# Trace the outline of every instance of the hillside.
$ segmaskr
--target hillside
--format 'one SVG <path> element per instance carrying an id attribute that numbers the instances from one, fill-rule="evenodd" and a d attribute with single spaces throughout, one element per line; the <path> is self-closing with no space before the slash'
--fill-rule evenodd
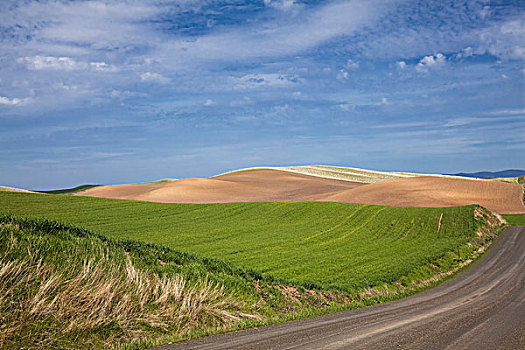
<path id="1" fill-rule="evenodd" d="M 262 201 L 291 201 L 314 200 L 345 190 L 357 187 L 363 184 L 353 182 L 316 177 L 288 172 L 269 169 L 258 169 L 225 174 L 206 179 L 183 179 L 160 184 L 143 184 L 121 185 L 98 187 L 77 194 L 79 195 L 108 198 L 127 199 L 169 203 L 216 203 Z"/>
<path id="2" fill-rule="evenodd" d="M 21 215 L 30 214 L 74 223 L 116 238 L 134 239 L 154 243 L 206 257 L 222 259 L 285 279 L 308 282 L 325 287 L 362 288 L 384 281 L 393 282 L 419 266 L 446 253 L 450 248 L 462 245 L 476 230 L 474 207 L 436 208 L 404 208 L 329 202 L 270 202 L 207 204 L 170 204 L 113 200 L 85 197 L 0 193 L 1 211 Z"/>
<path id="3" fill-rule="evenodd" d="M 522 202 L 523 190 L 521 185 L 504 183 L 497 181 L 477 180 L 454 177 L 438 176 L 415 176 L 415 174 L 389 173 L 378 174 L 377 172 L 363 171 L 357 175 L 351 175 L 351 171 L 343 168 L 313 166 L 301 168 L 299 174 L 296 169 L 279 170 L 273 169 L 251 169 L 227 173 L 207 179 L 187 179 L 145 184 L 102 186 L 74 194 L 81 196 L 136 200 L 166 203 L 220 203 L 243 202 L 298 201 L 330 201 L 397 206 L 445 207 L 477 204 L 501 214 L 525 213 L 525 207 Z M 364 181 L 365 176 L 370 183 L 356 182 L 350 180 Z M 336 175 L 341 178 L 335 180 Z"/>
<path id="4" fill-rule="evenodd" d="M 17 192 L 30 193 L 33 192 L 28 190 L 16 188 L 4 186 L 0 186 L 0 192 Z"/>
<path id="5" fill-rule="evenodd" d="M 417 177 L 380 182 L 349 190 L 324 198 L 327 201 L 351 202 L 406 207 L 418 206 L 423 207 L 445 207 L 474 204 L 478 204 L 498 213 L 513 214 L 525 213 L 525 207 L 522 201 L 523 189 L 521 185 L 485 180 L 478 180 L 421 176 Z"/>

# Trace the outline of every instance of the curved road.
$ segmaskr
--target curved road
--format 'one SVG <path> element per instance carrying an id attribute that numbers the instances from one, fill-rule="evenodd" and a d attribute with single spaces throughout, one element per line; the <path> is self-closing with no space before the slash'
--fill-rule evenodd
<path id="1" fill-rule="evenodd" d="M 214 336 L 157 347 L 156 350 L 194 349 L 426 349 L 525 349 L 525 226 L 516 226 L 505 230 L 481 259 L 454 279 L 427 291 L 395 302 L 302 321 L 297 321 L 256 329 Z"/>

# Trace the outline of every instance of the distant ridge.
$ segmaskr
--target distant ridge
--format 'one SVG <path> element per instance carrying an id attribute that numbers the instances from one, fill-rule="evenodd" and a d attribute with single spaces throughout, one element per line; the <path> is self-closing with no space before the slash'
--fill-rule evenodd
<path id="1" fill-rule="evenodd" d="M 493 177 L 497 178 L 512 177 L 516 177 L 525 176 L 525 170 L 513 169 L 507 169 L 509 170 L 496 171 L 498 172 L 483 171 L 472 173 L 463 173 L 449 174 L 449 175 L 466 177 L 473 178 L 484 178 Z"/>
<path id="2" fill-rule="evenodd" d="M 81 185 L 71 188 L 60 189 L 54 190 L 46 190 L 34 191 L 36 192 L 50 194 L 72 194 L 80 192 L 97 187 L 102 185 L 88 184 L 84 184 L 86 185 Z"/>

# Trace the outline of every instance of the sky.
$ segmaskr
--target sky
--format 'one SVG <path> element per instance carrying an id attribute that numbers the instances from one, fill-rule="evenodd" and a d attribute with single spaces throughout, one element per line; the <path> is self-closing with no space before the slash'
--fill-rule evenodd
<path id="1" fill-rule="evenodd" d="M 444 173 L 525 168 L 525 5 L 524 1 L 368 0 L 330 1 L 268 0 L 261 1 L 167 0 L 57 1 L 1 0 L 0 21 L 0 185 L 31 189 L 62 188 L 86 183 L 95 184 L 133 183 L 166 178 L 206 177 L 244 167 L 320 164 L 429 173 Z"/>

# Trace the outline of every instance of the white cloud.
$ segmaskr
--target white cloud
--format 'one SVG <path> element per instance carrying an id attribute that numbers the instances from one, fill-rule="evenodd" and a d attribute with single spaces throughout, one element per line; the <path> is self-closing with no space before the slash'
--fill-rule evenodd
<path id="1" fill-rule="evenodd" d="M 288 104 L 283 104 L 285 105 L 278 105 L 273 107 L 272 110 L 277 113 L 284 113 L 288 112 L 291 108 Z"/>
<path id="2" fill-rule="evenodd" d="M 243 89 L 265 87 L 290 87 L 302 82 L 302 79 L 295 75 L 289 75 L 277 73 L 266 73 L 264 74 L 248 74 L 238 79 L 237 77 L 235 87 Z"/>
<path id="3" fill-rule="evenodd" d="M 110 65 L 104 62 L 92 62 L 91 61 L 90 66 L 97 71 L 106 72 L 118 72 L 119 70 L 116 66 Z"/>
<path id="4" fill-rule="evenodd" d="M 245 96 L 241 99 L 237 99 L 230 102 L 230 106 L 233 107 L 237 107 L 249 105 L 253 103 L 253 100 L 250 98 Z"/>
<path id="5" fill-rule="evenodd" d="M 525 109 L 505 109 L 503 110 L 496 110 L 489 113 L 489 114 L 494 115 L 525 115 Z"/>
<path id="6" fill-rule="evenodd" d="M 406 62 L 404 61 L 398 61 L 397 63 L 396 61 L 396 65 L 399 69 L 403 69 L 406 68 Z"/>
<path id="7" fill-rule="evenodd" d="M 354 106 L 349 104 L 339 104 L 338 107 L 339 108 L 342 110 L 347 111 L 349 111 L 354 109 Z"/>
<path id="8" fill-rule="evenodd" d="M 449 119 L 444 125 L 446 127 L 454 127 L 467 125 L 472 124 L 478 126 L 485 124 L 491 124 L 495 123 L 502 127 L 510 122 L 515 121 L 522 121 L 522 116 L 525 116 L 525 110 L 516 109 L 518 110 L 501 110 L 493 111 L 489 113 L 485 116 L 463 117 L 453 118 Z"/>
<path id="9" fill-rule="evenodd" d="M 166 84 L 170 83 L 170 79 L 158 73 L 146 72 L 140 75 L 141 80 L 144 82 L 154 82 L 162 84 Z"/>
<path id="10" fill-rule="evenodd" d="M 476 37 L 477 43 L 475 53 L 488 53 L 500 58 L 509 59 L 525 59 L 525 21 L 521 18 L 518 19 L 511 19 L 501 22 L 499 21 L 490 26 L 478 30 L 473 33 L 469 33 L 471 37 Z"/>
<path id="11" fill-rule="evenodd" d="M 83 69 L 88 66 L 84 63 L 79 63 L 73 59 L 69 57 L 38 56 L 31 57 L 26 57 L 18 58 L 16 62 L 22 63 L 26 63 L 28 69 L 35 70 L 51 69 L 62 70 L 70 70 Z"/>
<path id="12" fill-rule="evenodd" d="M 456 54 L 455 58 L 458 59 L 469 57 L 473 56 L 474 55 L 474 51 L 472 47 L 471 48 L 470 46 L 463 49 L 457 54 Z"/>
<path id="13" fill-rule="evenodd" d="M 268 7 L 272 7 L 278 9 L 282 11 L 299 10 L 303 7 L 303 5 L 296 2 L 296 0 L 264 0 L 264 4 Z"/>
<path id="14" fill-rule="evenodd" d="M 348 59 L 346 64 L 345 67 L 349 70 L 357 70 L 359 67 L 359 62 L 353 61 L 352 59 Z"/>
<path id="15" fill-rule="evenodd" d="M 200 37 L 195 40 L 181 40 L 169 42 L 162 46 L 162 55 L 178 62 L 186 60 L 197 61 L 210 60 L 247 59 L 257 57 L 278 57 L 298 53 L 316 46 L 340 36 L 347 36 L 366 25 L 372 25 L 393 5 L 387 2 L 376 0 L 365 1 L 354 0 L 346 2 L 335 2 L 304 13 L 300 21 L 294 20 L 289 23 L 271 22 L 264 26 L 243 27 L 242 29 L 226 33 L 223 32 Z"/>
<path id="16" fill-rule="evenodd" d="M 215 101 L 211 99 L 207 99 L 204 104 L 204 106 L 211 106 L 216 104 L 216 102 Z"/>
<path id="17" fill-rule="evenodd" d="M 32 41 L 52 43 L 62 43 L 74 47 L 71 43 L 88 45 L 92 49 L 102 49 L 120 47 L 124 49 L 132 37 L 135 43 L 143 41 L 147 35 L 148 31 L 147 26 L 141 25 L 141 21 L 152 17 L 164 9 L 153 3 L 142 3 L 134 1 L 113 1 L 109 2 L 97 1 L 74 1 L 66 2 L 52 1 L 40 2 L 32 1 L 15 8 L 10 14 L 12 18 L 5 16 L 0 19 L 7 25 L 16 25 L 20 19 L 24 19 L 29 28 L 34 27 L 39 29 L 32 34 Z"/>
<path id="18" fill-rule="evenodd" d="M 433 55 L 423 57 L 420 61 L 416 66 L 416 70 L 419 72 L 428 72 L 429 68 L 442 66 L 446 63 L 446 58 L 443 54 L 439 53 L 438 52 L 435 56 Z"/>
<path id="19" fill-rule="evenodd" d="M 29 102 L 31 100 L 28 98 L 23 99 L 17 98 L 9 99 L 8 97 L 0 96 L 0 104 L 5 105 L 9 105 L 14 106 L 23 105 Z"/>
<path id="20" fill-rule="evenodd" d="M 338 73 L 336 77 L 338 80 L 343 81 L 348 80 L 350 77 L 348 71 L 341 69 Z"/>
<path id="21" fill-rule="evenodd" d="M 77 70 L 86 70 L 90 68 L 97 71 L 108 72 L 117 72 L 118 68 L 112 65 L 110 65 L 104 62 L 92 62 L 88 63 L 76 60 L 70 57 L 64 57 L 44 56 L 36 55 L 38 56 L 26 57 L 21 57 L 17 59 L 17 63 L 25 63 L 28 69 L 33 70 L 45 70 L 49 69 L 54 70 L 66 70 L 70 71 Z"/>
<path id="22" fill-rule="evenodd" d="M 132 91 L 126 90 L 123 91 L 114 89 L 110 92 L 111 97 L 119 99 L 123 99 L 131 97 L 145 97 L 146 95 L 147 94 Z"/>

